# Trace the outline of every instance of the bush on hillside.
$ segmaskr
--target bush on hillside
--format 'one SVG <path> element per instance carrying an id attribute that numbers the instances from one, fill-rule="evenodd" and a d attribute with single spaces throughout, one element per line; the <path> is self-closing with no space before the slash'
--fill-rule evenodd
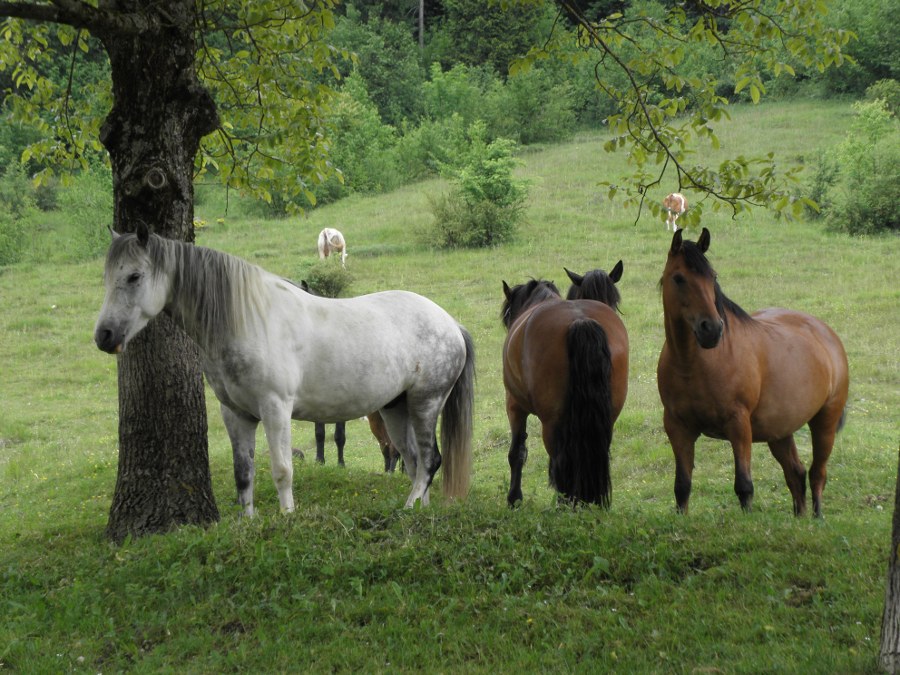
<path id="1" fill-rule="evenodd" d="M 353 280 L 352 274 L 339 264 L 339 256 L 332 256 L 331 258 L 317 261 L 300 274 L 308 286 L 311 293 L 324 297 L 336 298 L 345 294 Z"/>
<path id="2" fill-rule="evenodd" d="M 524 182 L 515 179 L 512 172 L 516 164 L 513 154 L 516 144 L 508 139 L 498 139 L 489 143 L 485 141 L 485 124 L 479 121 L 470 128 L 469 135 L 471 145 L 463 165 L 458 168 L 448 167 L 446 171 L 454 182 L 449 195 L 429 199 L 435 220 L 432 230 L 427 234 L 432 244 L 442 248 L 465 247 L 488 247 L 498 245 L 512 238 L 523 213 L 527 190 Z"/>
<path id="3" fill-rule="evenodd" d="M 880 100 L 884 101 L 887 110 L 896 117 L 900 117 L 900 82 L 893 79 L 884 79 L 876 82 L 866 89 L 866 100 L 871 101 Z"/>
<path id="4" fill-rule="evenodd" d="M 874 233 L 884 231 L 900 231 L 900 213 L 896 206 L 900 198 L 900 121 L 887 110 L 883 101 L 879 100 L 854 104 L 856 118 L 843 142 L 836 149 L 835 156 L 839 174 L 827 194 L 831 204 L 826 216 L 828 223 L 833 227 L 856 234 Z"/>

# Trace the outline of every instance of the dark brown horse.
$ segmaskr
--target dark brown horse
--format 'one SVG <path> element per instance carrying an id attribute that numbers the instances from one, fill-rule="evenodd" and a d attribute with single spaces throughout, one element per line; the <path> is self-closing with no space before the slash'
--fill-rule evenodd
<path id="1" fill-rule="evenodd" d="M 508 331 L 503 350 L 503 374 L 506 391 L 506 406 L 511 432 L 509 460 L 512 476 L 507 500 L 511 506 L 522 499 L 521 474 L 527 457 L 526 424 L 529 414 L 535 414 L 541 421 L 543 442 L 550 458 L 549 482 L 570 501 L 609 505 L 611 489 L 609 452 L 614 423 L 623 407 L 627 391 L 628 339 L 624 325 L 613 308 L 593 300 L 564 301 L 552 282 L 532 280 L 511 288 L 503 281 L 505 299 L 501 317 Z"/>
<path id="2" fill-rule="evenodd" d="M 711 241 L 706 227 L 697 242 L 683 241 L 681 229 L 675 232 L 661 281 L 666 340 L 658 363 L 658 386 L 664 409 L 664 425 L 676 458 L 675 495 L 678 510 L 686 513 L 691 489 L 695 442 L 700 434 L 732 443 L 735 466 L 735 491 L 744 510 L 752 508 L 753 486 L 750 466 L 752 442 L 766 442 L 782 469 L 792 496 L 795 515 L 806 512 L 806 470 L 799 458 L 792 434 L 807 423 L 811 432 L 813 460 L 808 473 L 815 515 L 820 515 L 827 464 L 837 431 L 842 427 L 848 393 L 848 362 L 841 340 L 821 320 L 800 312 L 778 308 L 764 309 L 751 316 L 725 296 L 705 255 Z"/>

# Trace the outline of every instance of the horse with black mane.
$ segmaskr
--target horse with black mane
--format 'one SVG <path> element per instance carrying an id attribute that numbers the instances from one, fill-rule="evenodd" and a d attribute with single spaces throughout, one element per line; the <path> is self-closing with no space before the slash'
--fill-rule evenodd
<path id="1" fill-rule="evenodd" d="M 526 424 L 529 414 L 535 414 L 541 421 L 543 443 L 550 458 L 549 481 L 566 500 L 609 506 L 611 492 L 610 447 L 614 423 L 623 407 L 627 391 L 628 339 L 624 325 L 613 308 L 595 300 L 563 300 L 553 282 L 533 279 L 511 288 L 503 281 L 504 301 L 501 318 L 508 331 L 503 348 L 503 375 L 506 392 L 506 408 L 511 431 L 509 458 L 511 481 L 507 499 L 510 507 L 522 500 L 521 473 L 527 457 Z"/>
<path id="2" fill-rule="evenodd" d="M 734 489 L 744 510 L 750 510 L 754 491 L 750 467 L 751 450 L 753 442 L 766 442 L 781 467 L 792 496 L 794 513 L 801 516 L 806 510 L 806 473 L 792 434 L 807 423 L 813 440 L 809 479 L 815 516 L 820 516 L 827 464 L 837 433 L 843 425 L 849 385 L 848 361 L 842 343 L 833 330 L 820 320 L 805 313 L 779 308 L 765 309 L 750 315 L 721 292 L 716 273 L 705 256 L 710 244 L 710 232 L 704 227 L 697 243 L 683 240 L 683 229 L 675 232 L 660 283 L 664 310 L 665 338 L 657 369 L 658 388 L 664 408 L 664 425 L 675 455 L 675 495 L 678 511 L 686 512 L 691 491 L 695 443 L 700 434 L 730 442 L 734 453 L 735 473 Z"/>
<path id="3" fill-rule="evenodd" d="M 623 263 L 620 259 L 609 273 L 599 268 L 591 270 L 581 275 L 564 268 L 567 275 L 572 283 L 567 293 L 566 300 L 588 299 L 600 301 L 618 311 L 618 307 L 621 301 L 621 297 L 616 284 L 621 280 L 623 272 Z"/>

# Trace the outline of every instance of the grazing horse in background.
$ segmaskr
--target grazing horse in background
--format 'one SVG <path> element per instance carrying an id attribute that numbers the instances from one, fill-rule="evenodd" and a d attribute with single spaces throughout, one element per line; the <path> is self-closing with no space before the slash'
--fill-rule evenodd
<path id="1" fill-rule="evenodd" d="M 474 370 L 474 345 L 468 332 L 432 301 L 407 291 L 388 291 L 347 299 L 320 298 L 254 265 L 218 251 L 152 235 L 142 224 L 136 234 L 114 235 L 105 263 L 104 278 L 106 293 L 93 336 L 98 347 L 109 353 L 123 352 L 132 338 L 156 315 L 166 310 L 200 347 L 205 375 L 218 399 L 233 448 L 235 477 L 239 500 L 246 515 L 253 515 L 254 460 L 256 429 L 263 422 L 269 447 L 272 474 L 282 511 L 294 510 L 290 419 L 332 423 L 357 418 L 378 409 L 400 454 L 413 485 L 405 506 L 429 502 L 429 487 L 442 462 L 435 433 L 438 417 L 442 416 L 443 490 L 450 497 L 465 497 L 470 483 Z"/>
<path id="2" fill-rule="evenodd" d="M 345 266 L 345 262 L 348 254 L 345 239 L 341 232 L 332 228 L 324 228 L 319 234 L 317 242 L 319 258 L 324 259 L 328 258 L 333 252 L 339 252 L 342 266 Z"/>
<path id="3" fill-rule="evenodd" d="M 793 433 L 807 423 L 811 432 L 813 460 L 808 473 L 815 515 L 819 517 L 827 465 L 837 433 L 843 424 L 848 393 L 848 362 L 841 340 L 825 323 L 807 314 L 780 308 L 765 309 L 750 315 L 725 296 L 705 255 L 710 243 L 709 231 L 704 227 L 697 243 L 682 240 L 682 229 L 675 232 L 661 281 L 666 339 L 658 363 L 657 379 L 664 410 L 664 425 L 675 455 L 675 495 L 678 510 L 686 513 L 691 490 L 695 443 L 700 434 L 731 442 L 735 465 L 735 491 L 744 510 L 751 510 L 753 491 L 750 464 L 752 442 L 766 442 L 781 467 L 793 498 L 793 513 L 802 515 L 806 507 L 806 471 L 798 455 Z"/>
<path id="4" fill-rule="evenodd" d="M 511 432 L 509 456 L 511 483 L 507 498 L 510 507 L 522 500 L 521 473 L 527 457 L 526 424 L 529 414 L 535 414 L 541 421 L 543 442 L 549 458 L 549 483 L 568 500 L 609 506 L 611 490 L 610 467 L 610 447 L 614 423 L 623 407 L 627 391 L 628 339 L 624 325 L 613 308 L 594 300 L 562 300 L 554 283 L 542 280 L 532 280 L 512 288 L 503 282 L 505 298 L 501 318 L 508 331 L 503 350 L 503 376 L 506 389 L 506 406 Z"/>
<path id="5" fill-rule="evenodd" d="M 666 228 L 668 232 L 670 225 L 673 232 L 678 229 L 676 223 L 678 217 L 686 211 L 688 206 L 687 202 L 684 196 L 680 193 L 677 192 L 668 194 L 663 201 L 663 206 L 667 211 L 668 215 L 666 221 Z"/>
<path id="6" fill-rule="evenodd" d="M 623 272 L 623 264 L 620 259 L 608 275 L 603 269 L 590 270 L 583 275 L 579 275 L 565 268 L 564 269 L 572 284 L 568 291 L 566 300 L 588 299 L 600 301 L 618 311 L 618 306 L 621 300 L 620 294 L 616 286 L 617 282 L 621 279 Z"/>
<path id="7" fill-rule="evenodd" d="M 366 416 L 372 433 L 378 442 L 381 449 L 384 460 L 384 468 L 385 472 L 393 473 L 395 469 L 400 453 L 392 442 L 385 426 L 384 422 L 378 410 Z"/>

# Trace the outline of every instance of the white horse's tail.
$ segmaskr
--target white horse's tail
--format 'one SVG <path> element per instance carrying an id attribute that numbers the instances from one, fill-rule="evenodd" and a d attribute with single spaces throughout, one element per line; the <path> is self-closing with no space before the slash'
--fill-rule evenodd
<path id="1" fill-rule="evenodd" d="M 462 372 L 453 387 L 442 412 L 441 427 L 442 473 L 443 494 L 452 498 L 463 498 L 467 496 L 471 480 L 475 367 L 475 356 L 474 343 L 469 333 L 460 325 L 460 330 L 464 339 L 466 348 L 466 361 Z"/>

